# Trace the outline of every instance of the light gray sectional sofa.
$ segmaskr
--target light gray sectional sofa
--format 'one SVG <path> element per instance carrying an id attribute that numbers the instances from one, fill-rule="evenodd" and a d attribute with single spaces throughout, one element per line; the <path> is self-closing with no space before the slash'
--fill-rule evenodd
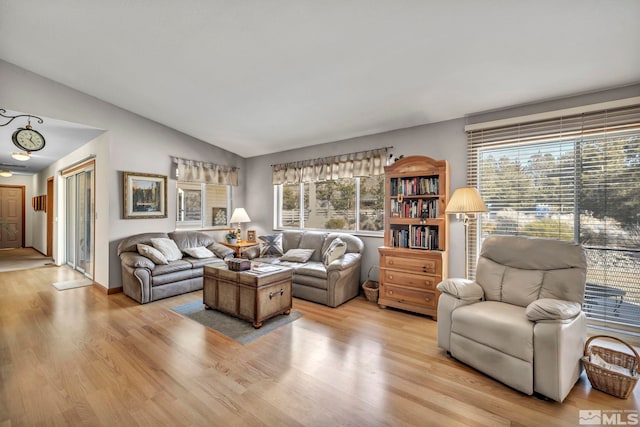
<path id="1" fill-rule="evenodd" d="M 119 243 L 117 251 L 121 261 L 123 292 L 138 302 L 143 304 L 160 299 L 198 290 L 203 288 L 203 273 L 205 265 L 224 262 L 225 258 L 233 257 L 233 250 L 217 243 L 212 237 L 205 233 L 193 231 L 177 231 L 169 233 L 142 233 L 124 239 Z M 172 239 L 182 254 L 182 258 L 163 264 L 159 264 L 138 252 L 138 244 L 153 246 L 151 239 Z M 215 254 L 209 257 L 197 258 L 184 253 L 185 250 L 205 247 Z"/>
<path id="2" fill-rule="evenodd" d="M 332 307 L 336 307 L 358 295 L 360 288 L 361 254 L 364 247 L 362 240 L 350 234 L 333 232 L 299 231 L 282 231 L 282 255 L 260 256 L 261 246 L 256 246 L 244 251 L 242 256 L 255 261 L 270 263 L 276 263 L 290 267 L 294 270 L 293 275 L 292 293 L 294 297 L 305 299 Z M 311 257 L 306 262 L 287 261 L 287 253 L 293 249 L 307 249 L 312 250 Z M 338 237 L 346 246 L 342 249 L 345 253 L 333 259 L 323 259 L 333 242 Z M 324 261 L 330 261 L 326 266 Z"/>

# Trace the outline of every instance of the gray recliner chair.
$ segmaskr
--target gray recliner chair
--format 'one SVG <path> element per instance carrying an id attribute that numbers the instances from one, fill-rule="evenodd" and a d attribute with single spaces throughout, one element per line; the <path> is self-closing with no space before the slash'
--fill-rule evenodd
<path id="1" fill-rule="evenodd" d="M 575 384 L 582 370 L 581 358 L 586 337 L 586 317 L 582 310 L 586 277 L 586 257 L 582 246 L 571 242 L 515 236 L 491 236 L 484 241 L 477 265 L 475 281 L 460 279 L 447 279 L 436 286 L 442 292 L 438 306 L 438 345 L 448 351 L 453 357 L 522 392 L 530 395 L 536 392 L 561 403 Z"/>

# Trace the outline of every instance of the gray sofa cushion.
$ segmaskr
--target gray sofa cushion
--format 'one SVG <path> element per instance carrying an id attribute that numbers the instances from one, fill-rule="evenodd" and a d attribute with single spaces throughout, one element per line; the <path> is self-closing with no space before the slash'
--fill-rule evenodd
<path id="1" fill-rule="evenodd" d="M 314 249 L 314 253 L 310 259 L 311 261 L 322 262 L 322 247 L 328 233 L 320 232 L 305 231 L 300 239 L 299 248 L 306 249 Z"/>
<path id="2" fill-rule="evenodd" d="M 283 249 L 286 253 L 289 249 L 294 249 L 299 247 L 301 237 L 304 232 L 298 231 L 287 230 L 282 233 L 283 238 L 282 243 Z"/>
<path id="3" fill-rule="evenodd" d="M 170 262 L 166 265 L 157 265 L 152 271 L 152 276 L 158 276 L 178 271 L 188 270 L 192 269 L 192 264 L 187 261 L 183 260 L 178 260 Z"/>
<path id="4" fill-rule="evenodd" d="M 327 279 L 327 270 L 322 262 L 315 262 L 311 261 L 303 264 L 293 265 L 290 267 L 294 268 L 294 275 L 306 275 L 316 277 L 322 279 Z"/>
<path id="5" fill-rule="evenodd" d="M 228 257 L 232 257 L 235 255 L 235 251 L 232 249 L 219 243 L 212 243 L 212 244 L 208 246 L 208 249 L 215 253 L 215 255 L 219 258 L 224 259 Z"/>
<path id="6" fill-rule="evenodd" d="M 225 262 L 221 259 L 216 257 L 204 258 L 198 258 L 200 259 L 190 257 L 186 257 L 182 259 L 182 260 L 187 262 L 191 264 L 193 268 L 201 268 L 206 265 L 213 264 L 222 263 Z"/>
<path id="7" fill-rule="evenodd" d="M 119 242 L 117 250 L 118 256 L 125 252 L 137 252 L 137 244 L 142 243 L 147 245 L 151 245 L 151 238 L 167 238 L 169 234 L 165 233 L 143 233 L 132 236 L 123 239 Z"/>
<path id="8" fill-rule="evenodd" d="M 183 251 L 187 248 L 202 247 L 207 247 L 216 241 L 209 235 L 205 233 L 196 231 L 175 231 L 168 234 L 168 237 L 172 239 L 180 250 Z"/>
<path id="9" fill-rule="evenodd" d="M 281 257 L 281 261 L 289 261 L 303 263 L 307 262 L 312 256 L 315 251 L 314 249 L 303 249 L 297 248 L 299 249 L 290 249 Z"/>

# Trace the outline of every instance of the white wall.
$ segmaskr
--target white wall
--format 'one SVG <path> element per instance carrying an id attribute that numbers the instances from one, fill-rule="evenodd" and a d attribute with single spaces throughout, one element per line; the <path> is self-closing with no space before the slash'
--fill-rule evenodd
<path id="1" fill-rule="evenodd" d="M 124 237 L 138 233 L 152 231 L 171 231 L 175 229 L 176 207 L 176 182 L 172 172 L 171 156 L 208 161 L 240 167 L 239 186 L 233 189 L 234 206 L 243 206 L 246 170 L 243 158 L 75 90 L 0 60 L 0 89 L 2 108 L 88 125 L 109 131 L 103 137 L 96 139 L 92 148 L 84 151 L 95 151 L 100 157 L 97 161 L 97 172 L 100 176 L 96 184 L 96 205 L 99 225 L 105 234 L 96 237 L 96 281 L 105 286 L 113 288 L 121 286 L 121 276 L 119 259 L 116 254 L 117 243 Z M 122 219 L 122 171 L 130 171 L 168 175 L 168 219 Z M 42 194 L 46 193 L 46 177 L 68 164 L 74 156 L 81 157 L 80 150 L 38 175 L 33 193 Z M 34 240 L 39 247 L 42 243 L 44 222 L 37 220 L 31 224 Z"/>

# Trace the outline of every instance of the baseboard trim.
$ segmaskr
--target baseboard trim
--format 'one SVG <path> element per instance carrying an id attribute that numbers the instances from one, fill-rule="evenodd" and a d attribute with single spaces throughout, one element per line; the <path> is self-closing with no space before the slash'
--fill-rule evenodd
<path id="1" fill-rule="evenodd" d="M 93 286 L 94 288 L 98 290 L 102 293 L 108 295 L 110 295 L 123 292 L 123 287 L 108 288 L 94 281 Z"/>

